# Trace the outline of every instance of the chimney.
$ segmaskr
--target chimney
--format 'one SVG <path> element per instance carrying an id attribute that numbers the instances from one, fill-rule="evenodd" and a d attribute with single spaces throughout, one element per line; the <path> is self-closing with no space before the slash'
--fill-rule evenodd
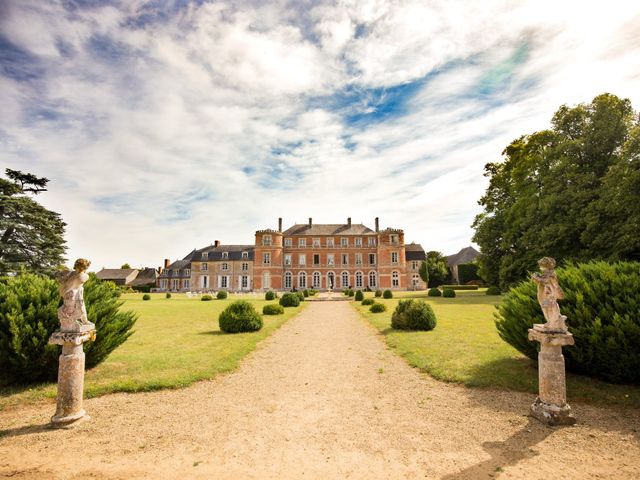
<path id="1" fill-rule="evenodd" d="M 379 232 L 379 219 L 377 216 L 375 219 L 375 231 L 378 232 Z"/>
<path id="2" fill-rule="evenodd" d="M 348 217 L 347 222 L 348 226 L 351 227 L 352 222 L 351 217 Z"/>
<path id="3" fill-rule="evenodd" d="M 312 226 L 312 219 L 313 218 L 309 217 L 309 228 L 313 227 Z"/>
<path id="4" fill-rule="evenodd" d="M 168 268 L 171 262 L 170 259 L 164 259 L 164 267 L 165 269 Z"/>
<path id="5" fill-rule="evenodd" d="M 214 243 L 214 247 L 216 248 L 220 246 L 220 242 L 219 240 L 215 240 Z"/>
<path id="6" fill-rule="evenodd" d="M 281 232 L 282 232 L 282 220 L 281 216 L 278 220 L 278 231 Z"/>

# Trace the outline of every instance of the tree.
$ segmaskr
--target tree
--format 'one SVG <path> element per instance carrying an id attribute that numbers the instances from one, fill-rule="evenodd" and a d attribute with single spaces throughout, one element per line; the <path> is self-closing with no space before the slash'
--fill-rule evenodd
<path id="1" fill-rule="evenodd" d="M 63 237 L 66 225 L 58 214 L 43 207 L 29 196 L 38 194 L 46 190 L 48 179 L 36 177 L 32 174 L 6 168 L 6 175 L 11 181 L 0 178 L 0 275 L 14 274 L 22 269 L 38 273 L 47 273 L 52 271 L 64 262 L 64 254 L 66 250 L 65 241 Z"/>
<path id="2" fill-rule="evenodd" d="M 449 272 L 446 261 L 446 257 L 441 252 L 435 251 L 429 251 L 427 254 L 427 261 L 426 259 L 428 278 L 428 287 L 437 287 L 447 282 L 449 277 Z"/>
<path id="3" fill-rule="evenodd" d="M 421 264 L 419 268 L 419 274 L 421 279 L 428 285 L 429 281 L 429 277 L 428 266 L 426 259 Z"/>
<path id="4" fill-rule="evenodd" d="M 129 263 L 125 263 L 119 268 L 124 269 L 131 269 L 131 267 Z"/>

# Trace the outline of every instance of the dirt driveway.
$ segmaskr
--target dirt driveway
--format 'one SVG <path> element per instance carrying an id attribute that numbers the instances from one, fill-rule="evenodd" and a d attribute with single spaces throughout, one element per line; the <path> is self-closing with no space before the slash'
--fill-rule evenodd
<path id="1" fill-rule="evenodd" d="M 439 382 L 413 369 L 387 349 L 381 337 L 345 302 L 315 302 L 264 342 L 235 372 L 181 390 L 136 394 L 115 394 L 89 400 L 84 404 L 93 419 L 72 430 L 49 430 L 46 425 L 55 405 L 48 403 L 0 412 L 0 430 L 6 430 L 0 441 L 0 478 L 24 479 L 251 478 L 470 478 L 555 478 L 640 478 L 640 412 L 572 405 L 580 423 L 574 427 L 548 428 L 525 416 L 533 396 L 526 394 L 471 389 Z"/>

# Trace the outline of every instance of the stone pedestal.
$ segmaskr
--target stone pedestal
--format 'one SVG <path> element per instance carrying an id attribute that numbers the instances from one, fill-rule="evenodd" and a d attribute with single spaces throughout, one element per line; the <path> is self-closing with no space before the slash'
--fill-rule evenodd
<path id="1" fill-rule="evenodd" d="M 562 347 L 566 345 L 574 345 L 574 340 L 572 334 L 567 332 L 555 332 L 545 330 L 545 325 L 538 324 L 528 331 L 528 338 L 533 341 L 537 341 L 542 345 L 538 356 L 539 382 L 539 396 L 532 405 L 530 410 L 531 416 L 549 425 L 573 425 L 577 420 L 572 416 L 570 407 L 566 401 L 566 379 L 564 358 L 562 352 Z"/>
<path id="2" fill-rule="evenodd" d="M 75 332 L 58 331 L 54 332 L 49 339 L 48 343 L 62 345 L 62 352 L 59 358 L 57 404 L 56 414 L 51 418 L 51 422 L 54 427 L 68 427 L 80 420 L 89 418 L 83 408 L 83 392 L 85 368 L 85 355 L 83 351 L 83 343 L 95 340 L 96 335 L 95 326 L 91 324 L 82 326 Z"/>

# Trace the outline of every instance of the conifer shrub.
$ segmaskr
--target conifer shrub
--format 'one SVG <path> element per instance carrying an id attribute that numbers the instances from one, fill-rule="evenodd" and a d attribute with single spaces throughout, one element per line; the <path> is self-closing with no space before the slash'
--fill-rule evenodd
<path id="1" fill-rule="evenodd" d="M 58 282 L 52 279 L 31 274 L 24 274 L 14 277 L 0 278 L 0 385 L 27 383 L 42 381 L 55 381 L 57 377 L 58 359 L 61 349 L 59 345 L 48 345 L 48 340 L 51 334 L 60 327 L 56 311 L 62 302 L 58 289 Z M 101 362 L 133 333 L 132 328 L 137 318 L 136 314 L 130 311 L 119 311 L 123 303 L 119 298 L 122 291 L 112 282 L 102 282 L 91 273 L 89 280 L 84 284 L 84 299 L 89 321 L 95 324 L 98 334 L 95 341 L 84 343 L 86 369 L 90 369 Z"/>
<path id="2" fill-rule="evenodd" d="M 166 300 L 167 299 L 170 299 L 172 297 L 171 293 L 167 292 L 165 295 Z"/>
<path id="3" fill-rule="evenodd" d="M 378 290 L 375 291 L 374 296 L 377 297 L 381 297 L 382 295 L 382 291 L 378 289 Z"/>
<path id="4" fill-rule="evenodd" d="M 355 293 L 353 289 L 349 289 L 348 294 L 349 297 L 354 297 Z"/>
<path id="5" fill-rule="evenodd" d="M 260 330 L 264 324 L 261 316 L 249 302 L 245 300 L 237 300 L 232 303 L 220 313 L 218 319 L 220 330 L 229 333 L 251 332 Z"/>
<path id="6" fill-rule="evenodd" d="M 223 290 L 217 292 L 216 298 L 220 300 L 223 299 L 227 299 L 228 296 L 228 292 Z"/>
<path id="7" fill-rule="evenodd" d="M 373 304 L 372 304 L 369 310 L 373 313 L 378 313 L 385 312 L 387 309 L 386 305 L 379 303 L 375 303 Z"/>
<path id="8" fill-rule="evenodd" d="M 422 301 L 411 299 L 406 300 L 400 300 L 392 316 L 391 326 L 395 329 L 412 330 L 424 330 L 426 331 L 434 329 L 436 325 L 436 317 L 430 305 Z"/>
<path id="9" fill-rule="evenodd" d="M 142 298 L 143 301 L 147 301 L 151 300 L 151 298 L 150 294 L 144 294 Z"/>
<path id="10" fill-rule="evenodd" d="M 283 294 L 279 301 L 279 304 L 284 307 L 295 307 L 299 306 L 300 302 L 300 298 L 294 293 L 287 293 Z"/>
<path id="11" fill-rule="evenodd" d="M 302 291 L 304 297 L 308 297 L 310 296 L 309 291 L 310 290 L 304 289 L 303 292 Z"/>
<path id="12" fill-rule="evenodd" d="M 433 287 L 435 288 L 430 288 L 427 293 L 428 296 L 431 297 L 438 297 L 442 296 L 442 293 L 440 289 Z"/>
<path id="13" fill-rule="evenodd" d="M 201 296 L 201 301 L 211 301 L 213 300 L 213 296 L 209 294 L 205 294 Z"/>
<path id="14" fill-rule="evenodd" d="M 368 305 L 373 305 L 375 302 L 376 301 L 372 298 L 366 298 L 361 301 L 361 305 L 365 306 Z"/>
<path id="15" fill-rule="evenodd" d="M 640 384 L 640 262 L 607 263 L 603 262 L 591 262 L 584 264 L 571 265 L 556 270 L 559 283 L 564 292 L 565 299 L 559 302 L 562 314 L 567 316 L 566 323 L 575 340 L 575 345 L 563 349 L 567 370 L 602 379 L 610 382 Z M 537 359 L 538 344 L 528 340 L 528 329 L 537 323 L 546 323 L 536 296 L 536 285 L 531 281 L 523 281 L 505 295 L 495 314 L 496 326 L 500 337 L 531 359 Z"/>
<path id="16" fill-rule="evenodd" d="M 389 299 L 393 298 L 393 294 L 392 291 L 387 289 L 388 290 L 384 290 L 383 294 L 383 298 L 385 299 Z"/>
<path id="17" fill-rule="evenodd" d="M 501 293 L 501 291 L 499 287 L 495 286 L 489 286 L 486 291 L 486 295 L 500 295 Z"/>
<path id="18" fill-rule="evenodd" d="M 349 294 L 349 289 L 347 288 L 348 289 L 344 289 L 343 294 L 346 296 L 350 295 Z"/>
<path id="19" fill-rule="evenodd" d="M 275 315 L 284 314 L 284 307 L 278 304 L 268 304 L 263 307 L 263 314 L 266 315 Z"/>
<path id="20" fill-rule="evenodd" d="M 355 293 L 355 301 L 362 301 L 364 298 L 364 294 L 361 290 L 357 290 Z"/>
<path id="21" fill-rule="evenodd" d="M 274 291 L 270 290 L 265 293 L 265 300 L 270 301 L 275 300 L 276 296 L 276 294 Z"/>
<path id="22" fill-rule="evenodd" d="M 444 288 L 442 292 L 442 296 L 448 298 L 454 298 L 456 297 L 456 293 L 454 289 L 450 288 Z"/>

